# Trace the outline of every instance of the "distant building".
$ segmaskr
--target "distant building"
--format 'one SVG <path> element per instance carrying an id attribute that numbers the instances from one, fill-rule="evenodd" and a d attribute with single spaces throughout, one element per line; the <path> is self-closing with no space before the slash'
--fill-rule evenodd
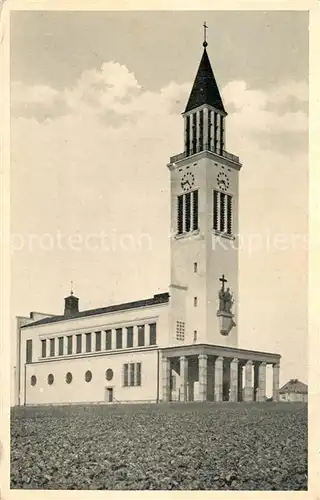
<path id="1" fill-rule="evenodd" d="M 308 386 L 297 379 L 290 379 L 284 386 L 279 389 L 279 400 L 289 402 L 308 402 Z"/>

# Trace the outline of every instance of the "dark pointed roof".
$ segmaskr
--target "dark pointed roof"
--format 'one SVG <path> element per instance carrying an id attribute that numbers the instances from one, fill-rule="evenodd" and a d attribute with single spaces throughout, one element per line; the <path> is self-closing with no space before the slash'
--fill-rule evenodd
<path id="1" fill-rule="evenodd" d="M 301 382 L 297 379 L 290 379 L 284 386 L 279 389 L 279 393 L 289 393 L 287 392 L 301 393 L 306 394 L 308 391 L 308 386 L 302 382 Z"/>
<path id="2" fill-rule="evenodd" d="M 198 70 L 191 92 L 185 111 L 185 113 L 204 104 L 211 105 L 219 111 L 226 113 L 218 87 L 213 72 L 205 46 Z"/>

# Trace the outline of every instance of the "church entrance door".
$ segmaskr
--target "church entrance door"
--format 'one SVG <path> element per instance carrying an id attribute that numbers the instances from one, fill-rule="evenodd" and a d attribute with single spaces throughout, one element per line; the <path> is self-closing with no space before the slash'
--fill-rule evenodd
<path id="1" fill-rule="evenodd" d="M 113 402 L 113 388 L 111 387 L 106 387 L 105 400 L 110 403 Z"/>

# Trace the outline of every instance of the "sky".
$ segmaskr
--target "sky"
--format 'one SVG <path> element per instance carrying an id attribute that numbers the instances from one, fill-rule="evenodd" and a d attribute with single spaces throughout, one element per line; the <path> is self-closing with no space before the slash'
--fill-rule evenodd
<path id="1" fill-rule="evenodd" d="M 243 165 L 240 175 L 240 197 L 239 316 L 238 321 L 240 348 L 281 353 L 280 384 L 293 377 L 307 383 L 307 286 L 308 176 L 308 13 L 295 11 L 161 12 L 26 12 L 12 12 L 11 23 L 11 124 L 12 338 L 15 342 L 14 317 L 34 311 L 60 314 L 73 279 L 75 293 L 80 299 L 80 310 L 147 297 L 168 290 L 170 264 L 169 157 L 183 151 L 183 112 L 202 54 L 203 21 L 208 24 L 208 53 L 228 114 L 226 125 L 226 150 L 239 156 Z M 102 233 L 108 244 L 96 245 Z"/>

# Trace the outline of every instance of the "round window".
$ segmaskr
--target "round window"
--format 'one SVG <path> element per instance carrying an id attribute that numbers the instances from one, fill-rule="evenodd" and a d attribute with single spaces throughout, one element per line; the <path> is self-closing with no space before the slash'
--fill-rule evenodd
<path id="1" fill-rule="evenodd" d="M 92 372 L 88 370 L 87 372 L 86 370 L 85 376 L 85 380 L 86 382 L 90 382 L 92 378 Z"/>
<path id="2" fill-rule="evenodd" d="M 32 375 L 30 381 L 31 385 L 34 386 L 36 385 L 37 379 L 35 375 Z"/>
<path id="3" fill-rule="evenodd" d="M 72 381 L 72 375 L 69 371 L 66 375 L 66 381 L 69 385 Z"/>
<path id="4" fill-rule="evenodd" d="M 54 380 L 54 376 L 53 374 L 49 374 L 47 378 L 48 384 L 51 385 L 53 384 Z"/>
<path id="5" fill-rule="evenodd" d="M 109 381 L 111 381 L 113 377 L 113 370 L 111 369 L 107 369 L 106 372 L 106 379 Z"/>

